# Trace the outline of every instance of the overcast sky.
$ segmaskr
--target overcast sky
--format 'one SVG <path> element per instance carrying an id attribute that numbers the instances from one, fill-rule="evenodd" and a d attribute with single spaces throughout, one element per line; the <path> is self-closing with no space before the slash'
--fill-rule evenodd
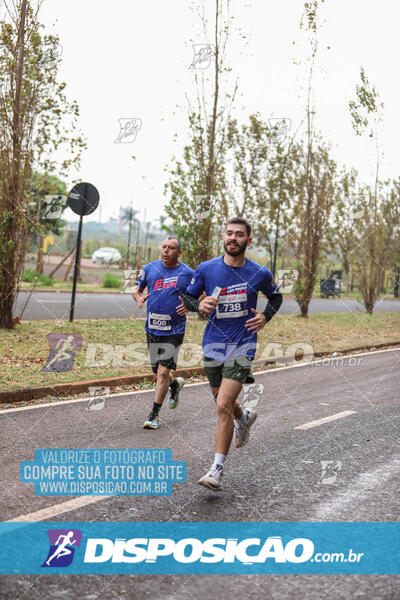
<path id="1" fill-rule="evenodd" d="M 200 24 L 190 9 L 191 0 L 113 0 L 45 0 L 39 16 L 47 31 L 59 33 L 63 49 L 60 77 L 67 83 L 68 98 L 78 100 L 81 112 L 80 126 L 88 142 L 80 172 L 70 177 L 93 183 L 101 193 L 102 221 L 118 214 L 119 205 L 129 205 L 132 199 L 134 208 L 147 211 L 146 220 L 157 219 L 166 201 L 162 188 L 168 177 L 163 168 L 176 152 L 179 157 L 187 126 L 185 93 L 194 99 L 195 93 L 193 73 L 189 68 L 193 58 L 191 38 L 204 43 Z M 318 127 L 332 143 L 334 157 L 342 164 L 355 167 L 366 184 L 373 180 L 374 152 L 371 142 L 356 137 L 351 127 L 347 101 L 353 98 L 361 64 L 376 87 L 385 106 L 382 145 L 384 151 L 383 176 L 396 177 L 400 174 L 398 163 L 399 108 L 399 76 L 397 72 L 399 4 L 393 0 L 327 0 L 320 11 L 325 21 L 320 32 L 320 66 L 325 72 L 318 73 L 315 88 Z M 304 61 L 309 51 L 299 30 L 299 21 L 303 8 L 303 0 L 275 2 L 268 0 L 253 0 L 249 2 L 234 2 L 232 13 L 248 40 L 235 36 L 228 51 L 229 62 L 238 78 L 240 93 L 232 114 L 245 121 L 252 112 L 259 111 L 264 118 L 290 118 L 295 131 L 305 115 L 303 69 L 292 60 Z M 119 118 L 141 118 L 142 124 L 134 143 L 115 143 L 120 130 Z M 212 9 L 215 0 L 208 0 L 207 5 Z M 172 142 L 175 131 L 178 135 L 177 143 Z M 99 208 L 92 217 L 99 219 Z"/>

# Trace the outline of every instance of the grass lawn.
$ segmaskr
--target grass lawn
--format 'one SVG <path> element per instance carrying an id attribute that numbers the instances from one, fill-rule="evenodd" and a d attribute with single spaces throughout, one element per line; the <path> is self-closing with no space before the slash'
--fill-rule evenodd
<path id="1" fill-rule="evenodd" d="M 73 381 L 91 380 L 117 376 L 150 372 L 145 344 L 144 319 L 126 319 L 94 320 L 78 320 L 71 324 L 67 321 L 34 321 L 21 323 L 12 331 L 0 330 L 0 390 L 5 391 Z M 394 313 L 385 312 L 368 315 L 361 313 L 351 314 L 345 313 L 311 314 L 307 320 L 294 315 L 277 315 L 262 331 L 258 338 L 260 346 L 256 355 L 257 359 L 269 341 L 281 344 L 284 353 L 289 345 L 298 342 L 306 342 L 312 345 L 314 352 L 343 350 L 352 347 L 396 341 L 400 341 L 400 312 Z M 50 333 L 80 333 L 82 337 L 82 348 L 76 354 L 72 370 L 64 373 L 41 372 L 49 353 L 49 344 L 45 336 Z M 198 347 L 201 343 L 205 322 L 195 317 L 189 318 L 184 343 L 193 345 L 180 353 L 178 368 L 202 365 L 199 359 L 201 352 Z M 110 345 L 105 348 L 105 354 L 90 352 L 94 343 Z M 133 349 L 125 347 L 136 342 L 143 343 L 136 351 L 134 360 Z M 276 351 L 275 355 L 282 354 Z"/>
<path id="2" fill-rule="evenodd" d="M 91 291 L 95 292 L 120 293 L 120 289 L 114 288 L 108 288 L 104 287 L 100 284 L 96 284 L 93 282 L 77 282 L 77 292 L 84 292 Z M 34 287 L 34 291 L 52 291 L 50 292 L 59 291 L 72 291 L 72 282 L 62 282 L 57 281 L 51 286 L 46 284 L 36 283 Z M 32 283 L 22 282 L 21 285 L 21 290 L 31 290 L 33 285 Z"/>

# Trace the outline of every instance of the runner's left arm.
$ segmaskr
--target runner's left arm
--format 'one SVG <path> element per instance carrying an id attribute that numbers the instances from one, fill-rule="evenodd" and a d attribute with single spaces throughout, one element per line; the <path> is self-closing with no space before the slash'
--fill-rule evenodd
<path id="1" fill-rule="evenodd" d="M 269 322 L 279 309 L 282 302 L 282 294 L 277 291 L 278 288 L 276 283 L 274 282 L 272 274 L 268 269 L 265 269 L 265 276 L 259 288 L 265 295 L 268 299 L 267 305 L 264 311 L 260 312 L 252 308 L 250 309 L 254 316 L 247 320 L 244 326 L 249 331 L 255 333 L 261 330 L 267 322 Z"/>
<path id="2" fill-rule="evenodd" d="M 268 298 L 268 302 L 265 309 L 263 313 L 266 318 L 266 322 L 269 322 L 279 309 L 282 303 L 283 298 L 281 292 L 275 292 L 270 296 Z"/>
<path id="3" fill-rule="evenodd" d="M 274 280 L 271 272 L 266 268 L 266 275 L 264 279 L 260 288 L 265 295 L 268 299 L 268 302 L 263 314 L 266 318 L 266 323 L 270 321 L 279 309 L 282 303 L 283 298 L 281 293 L 278 290 L 277 284 Z"/>

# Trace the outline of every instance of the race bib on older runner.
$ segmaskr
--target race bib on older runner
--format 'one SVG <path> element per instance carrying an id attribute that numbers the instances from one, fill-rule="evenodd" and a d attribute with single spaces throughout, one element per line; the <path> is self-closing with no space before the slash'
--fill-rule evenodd
<path id="1" fill-rule="evenodd" d="M 232 294 L 223 296 L 219 296 L 218 301 L 216 308 L 216 318 L 236 318 L 248 315 L 247 304 L 247 293 L 242 293 L 240 294 Z"/>
<path id="2" fill-rule="evenodd" d="M 148 325 L 150 329 L 165 330 L 171 330 L 171 316 L 169 315 L 153 313 L 149 312 L 149 323 Z"/>

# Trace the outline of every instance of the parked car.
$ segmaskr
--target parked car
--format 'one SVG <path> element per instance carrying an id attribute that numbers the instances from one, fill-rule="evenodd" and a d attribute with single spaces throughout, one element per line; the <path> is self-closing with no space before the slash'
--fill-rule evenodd
<path id="1" fill-rule="evenodd" d="M 114 263 L 118 263 L 121 259 L 120 253 L 117 249 L 113 248 L 106 247 L 102 247 L 93 253 L 92 258 L 93 263 L 108 263 L 106 264 Z"/>

